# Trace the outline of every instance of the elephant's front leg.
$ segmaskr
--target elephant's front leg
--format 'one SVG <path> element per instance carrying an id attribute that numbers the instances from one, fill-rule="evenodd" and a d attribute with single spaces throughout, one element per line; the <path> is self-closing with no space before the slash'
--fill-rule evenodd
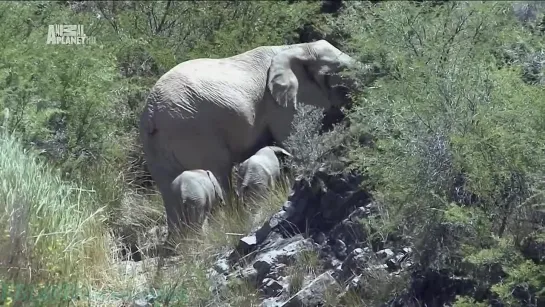
<path id="1" fill-rule="evenodd" d="M 166 191 L 163 195 L 163 199 L 165 203 L 165 207 L 167 218 L 167 222 L 169 233 L 175 235 L 179 236 L 183 234 L 185 230 L 184 225 L 185 220 L 183 215 L 182 206 L 182 200 L 175 194 L 170 191 Z"/>
<path id="2" fill-rule="evenodd" d="M 295 115 L 295 111 L 291 109 L 275 106 L 270 109 L 267 115 L 267 128 L 271 136 L 272 140 L 274 140 L 274 145 L 278 146 L 283 147 L 282 143 L 288 138 L 292 130 L 292 123 Z"/>

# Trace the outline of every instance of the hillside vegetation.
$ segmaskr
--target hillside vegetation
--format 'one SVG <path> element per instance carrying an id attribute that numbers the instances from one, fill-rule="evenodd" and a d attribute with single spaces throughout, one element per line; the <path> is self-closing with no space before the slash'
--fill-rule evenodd
<path id="1" fill-rule="evenodd" d="M 473 297 L 458 297 L 455 306 L 545 306 L 545 289 L 545 6 L 539 2 L 365 1 L 345 2 L 339 12 L 327 13 L 327 2 L 236 1 L 232 2 L 138 1 L 0 2 L 0 110 L 4 110 L 0 140 L 0 196 L 3 201 L 0 221 L 4 234 L 0 242 L 0 274 L 3 303 L 8 306 L 17 301 L 15 286 L 24 284 L 35 291 L 53 284 L 76 284 L 80 303 L 93 305 L 98 293 L 123 293 L 125 301 L 137 293 L 118 270 L 121 245 L 141 242 L 154 227 L 166 224 L 161 201 L 147 172 L 137 136 L 138 119 L 148 91 L 159 77 L 178 63 L 194 58 L 231 56 L 259 46 L 289 44 L 324 38 L 362 62 L 373 64 L 374 73 L 354 72 L 362 85 L 346 112 L 348 125 L 320 134 L 321 111 L 302 109 L 286 147 L 296 156 L 292 162 L 295 175 L 308 175 L 322 166 L 336 172 L 341 166 L 364 174 L 379 206 L 381 218 L 365 220 L 361 225 L 371 233 L 370 242 L 395 236 L 415 247 L 417 258 L 415 271 L 440 270 L 478 280 L 484 294 Z M 205 278 L 212 256 L 237 241 L 224 233 L 245 233 L 281 206 L 290 190 L 286 184 L 264 201 L 257 215 L 234 206 L 218 212 L 209 233 L 200 234 L 193 244 L 183 247 L 185 260 L 179 265 L 184 276 L 156 278 L 146 287 L 165 292 L 183 288 L 187 305 L 204 306 L 214 297 Z M 46 45 L 48 24 L 82 24 L 86 35 L 96 37 L 94 45 Z M 375 297 L 357 304 L 371 306 L 391 300 L 408 285 L 373 284 Z M 232 304 L 250 296 L 251 289 L 233 290 Z M 50 300 L 45 303 L 57 306 L 59 302 Z"/>

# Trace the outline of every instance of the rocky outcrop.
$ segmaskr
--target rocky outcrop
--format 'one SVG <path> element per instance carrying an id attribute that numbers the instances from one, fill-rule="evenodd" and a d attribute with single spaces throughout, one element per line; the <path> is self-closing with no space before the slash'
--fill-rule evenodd
<path id="1" fill-rule="evenodd" d="M 410 247 L 400 248 L 380 246 L 367 246 L 368 234 L 360 220 L 377 214 L 375 204 L 370 194 L 362 188 L 363 176 L 350 173 L 333 175 L 318 171 L 310 180 L 302 179 L 296 181 L 291 194 L 282 208 L 260 227 L 239 241 L 238 246 L 231 252 L 219 258 L 209 274 L 214 283 L 216 294 L 220 297 L 226 293 L 228 283 L 235 279 L 245 280 L 258 289 L 263 298 L 262 306 L 318 306 L 333 299 L 341 301 L 344 295 L 349 291 L 357 291 L 366 272 L 379 270 L 385 274 L 398 274 L 402 270 L 411 267 L 410 256 L 412 252 Z M 313 266 L 304 273 L 304 277 L 298 280 L 294 268 L 303 265 Z M 305 252 L 316 255 L 317 262 L 311 264 L 309 259 L 302 259 Z M 295 287 L 297 281 L 300 285 Z"/>
<path id="2" fill-rule="evenodd" d="M 261 225 L 240 239 L 234 249 L 222 251 L 208 270 L 208 275 L 213 302 L 206 302 L 211 306 L 237 306 L 225 303 L 233 298 L 233 286 L 250 286 L 256 289 L 263 307 L 292 306 L 360 306 L 364 303 L 370 306 L 392 307 L 443 306 L 451 304 L 457 295 L 470 296 L 482 302 L 488 302 L 493 306 L 502 306 L 487 288 L 468 277 L 451 271 L 420 266 L 411 242 L 396 236 L 378 236 L 372 225 L 382 218 L 380 207 L 364 185 L 364 177 L 353 173 L 328 174 L 322 168 L 310 178 L 296 180 L 287 201 L 279 206 L 279 210 Z M 159 227 L 148 232 L 138 242 L 146 259 L 133 263 L 136 267 L 162 258 L 151 258 L 158 254 L 158 246 L 154 246 L 153 242 L 164 242 L 165 230 Z M 521 248 L 525 256 L 537 263 L 543 263 L 543 240 L 531 237 L 522 242 Z M 168 265 L 156 265 L 165 274 L 176 274 L 175 266 L 183 259 L 168 257 Z M 156 297 L 143 295 L 147 292 L 143 290 L 133 306 L 151 306 Z M 489 273 L 500 279 L 506 277 L 500 266 L 496 273 Z M 399 294 L 391 298 L 392 283 Z"/>
<path id="3" fill-rule="evenodd" d="M 362 305 L 388 307 L 445 306 L 452 303 L 458 295 L 471 297 L 480 302 L 487 302 L 492 306 L 504 306 L 490 290 L 489 286 L 474 280 L 467 274 L 421 265 L 411 241 L 394 235 L 377 236 L 377 230 L 372 226 L 382 218 L 380 207 L 364 185 L 364 177 L 353 173 L 328 174 L 322 168 L 309 179 L 297 179 L 287 200 L 268 220 L 239 240 L 235 248 L 222 251 L 208 270 L 212 302 L 206 301 L 209 306 L 238 306 L 237 303 L 226 303 L 233 298 L 233 287 L 248 286 L 256 288 L 262 307 L 293 306 L 358 306 Z M 536 236 L 523 241 L 520 247 L 525 256 L 537 263 L 543 263 L 543 240 Z M 150 246 L 144 253 L 154 255 L 154 250 L 147 242 L 164 241 L 164 231 L 155 229 L 142 238 L 141 246 Z M 169 257 L 167 265 L 161 264 L 161 274 L 177 274 L 173 268 L 184 259 Z M 151 306 L 156 297 L 147 295 L 144 290 L 133 306 Z M 488 271 L 490 280 L 499 281 L 507 276 L 500 266 Z M 164 258 L 158 257 L 132 263 L 137 266 Z M 391 298 L 393 286 L 399 294 Z M 532 296 L 520 290 L 521 295 Z"/>

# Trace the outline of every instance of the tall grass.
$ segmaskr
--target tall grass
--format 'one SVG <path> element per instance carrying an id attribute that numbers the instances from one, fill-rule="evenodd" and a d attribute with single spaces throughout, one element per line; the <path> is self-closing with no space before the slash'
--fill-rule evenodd
<path id="1" fill-rule="evenodd" d="M 5 230 L 0 239 L 0 282 L 14 285 L 23 284 L 29 289 L 40 289 L 40 285 L 56 287 L 63 284 L 72 287 L 79 286 L 78 294 L 86 301 L 124 301 L 136 298 L 148 287 L 159 290 L 166 295 L 162 300 L 177 299 L 165 293 L 186 292 L 188 302 L 198 303 L 218 299 L 208 288 L 207 272 L 217 256 L 235 245 L 240 237 L 263 223 L 266 218 L 280 209 L 289 192 L 290 181 L 281 181 L 268 195 L 252 206 L 239 204 L 233 194 L 226 207 L 217 209 L 204 232 L 199 232 L 194 238 L 179 245 L 179 255 L 183 264 L 177 263 L 174 268 L 163 260 L 141 263 L 148 267 L 136 275 L 122 273 L 124 265 L 120 265 L 114 241 L 119 234 L 112 230 L 123 225 L 133 226 L 127 231 L 135 236 L 154 225 L 163 225 L 157 199 L 141 200 L 133 194 L 127 196 L 119 178 L 108 177 L 106 170 L 89 173 L 84 185 L 96 190 L 81 189 L 79 185 L 64 181 L 59 173 L 40 160 L 37 153 L 26 150 L 16 137 L 0 131 L 0 225 Z M 26 302 L 54 305 L 73 298 L 62 296 L 41 298 L 27 294 Z M 22 301 L 15 298 L 17 290 L 12 287 L 2 294 L 2 304 L 9 305 Z M 114 294 L 120 292 L 128 294 L 118 298 Z M 138 285 L 137 280 L 146 284 Z M 173 284 L 178 290 L 172 290 Z"/>
<path id="2" fill-rule="evenodd" d="M 150 268 L 144 270 L 151 275 L 148 279 L 149 287 L 162 294 L 161 298 L 157 299 L 156 304 L 182 304 L 180 306 L 215 306 L 223 302 L 228 302 L 236 306 L 256 306 L 258 301 L 257 296 L 257 290 L 243 281 L 229 283 L 228 289 L 216 294 L 207 276 L 215 261 L 218 257 L 230 252 L 237 244 L 241 238 L 263 223 L 271 215 L 281 209 L 289 193 L 290 182 L 286 180 L 280 180 L 276 186 L 262 198 L 251 204 L 247 203 L 243 204 L 230 192 L 225 206 L 216 208 L 203 229 L 194 229 L 192 233 L 180 242 L 173 244 L 176 256 L 170 259 L 164 259 L 160 256 L 157 263 L 152 263 Z M 175 297 L 183 292 L 185 296 L 185 305 L 180 298 Z"/>
<path id="3" fill-rule="evenodd" d="M 63 182 L 60 175 L 40 161 L 36 153 L 25 150 L 18 139 L 6 133 L 0 133 L 0 225 L 4 231 L 0 239 L 0 277 L 3 282 L 31 285 L 61 283 L 81 283 L 89 285 L 99 278 L 98 274 L 108 259 L 108 248 L 106 230 L 103 224 L 105 220 L 105 210 L 95 200 L 93 193 L 79 188 L 74 184 Z"/>

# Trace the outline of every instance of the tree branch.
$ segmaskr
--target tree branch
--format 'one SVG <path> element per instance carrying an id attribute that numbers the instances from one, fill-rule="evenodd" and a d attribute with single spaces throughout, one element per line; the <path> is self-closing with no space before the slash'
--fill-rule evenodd
<path id="1" fill-rule="evenodd" d="M 100 6 L 98 1 L 94 3 L 96 3 L 96 6 L 102 15 L 110 24 L 116 33 L 117 34 L 119 33 L 117 24 L 114 19 L 109 17 L 105 12 L 104 8 Z"/>
<path id="2" fill-rule="evenodd" d="M 168 0 L 165 8 L 164 13 L 160 22 L 157 28 L 155 33 L 157 34 L 161 32 L 166 20 L 167 14 L 168 16 L 170 6 L 172 1 L 170 0 Z"/>

